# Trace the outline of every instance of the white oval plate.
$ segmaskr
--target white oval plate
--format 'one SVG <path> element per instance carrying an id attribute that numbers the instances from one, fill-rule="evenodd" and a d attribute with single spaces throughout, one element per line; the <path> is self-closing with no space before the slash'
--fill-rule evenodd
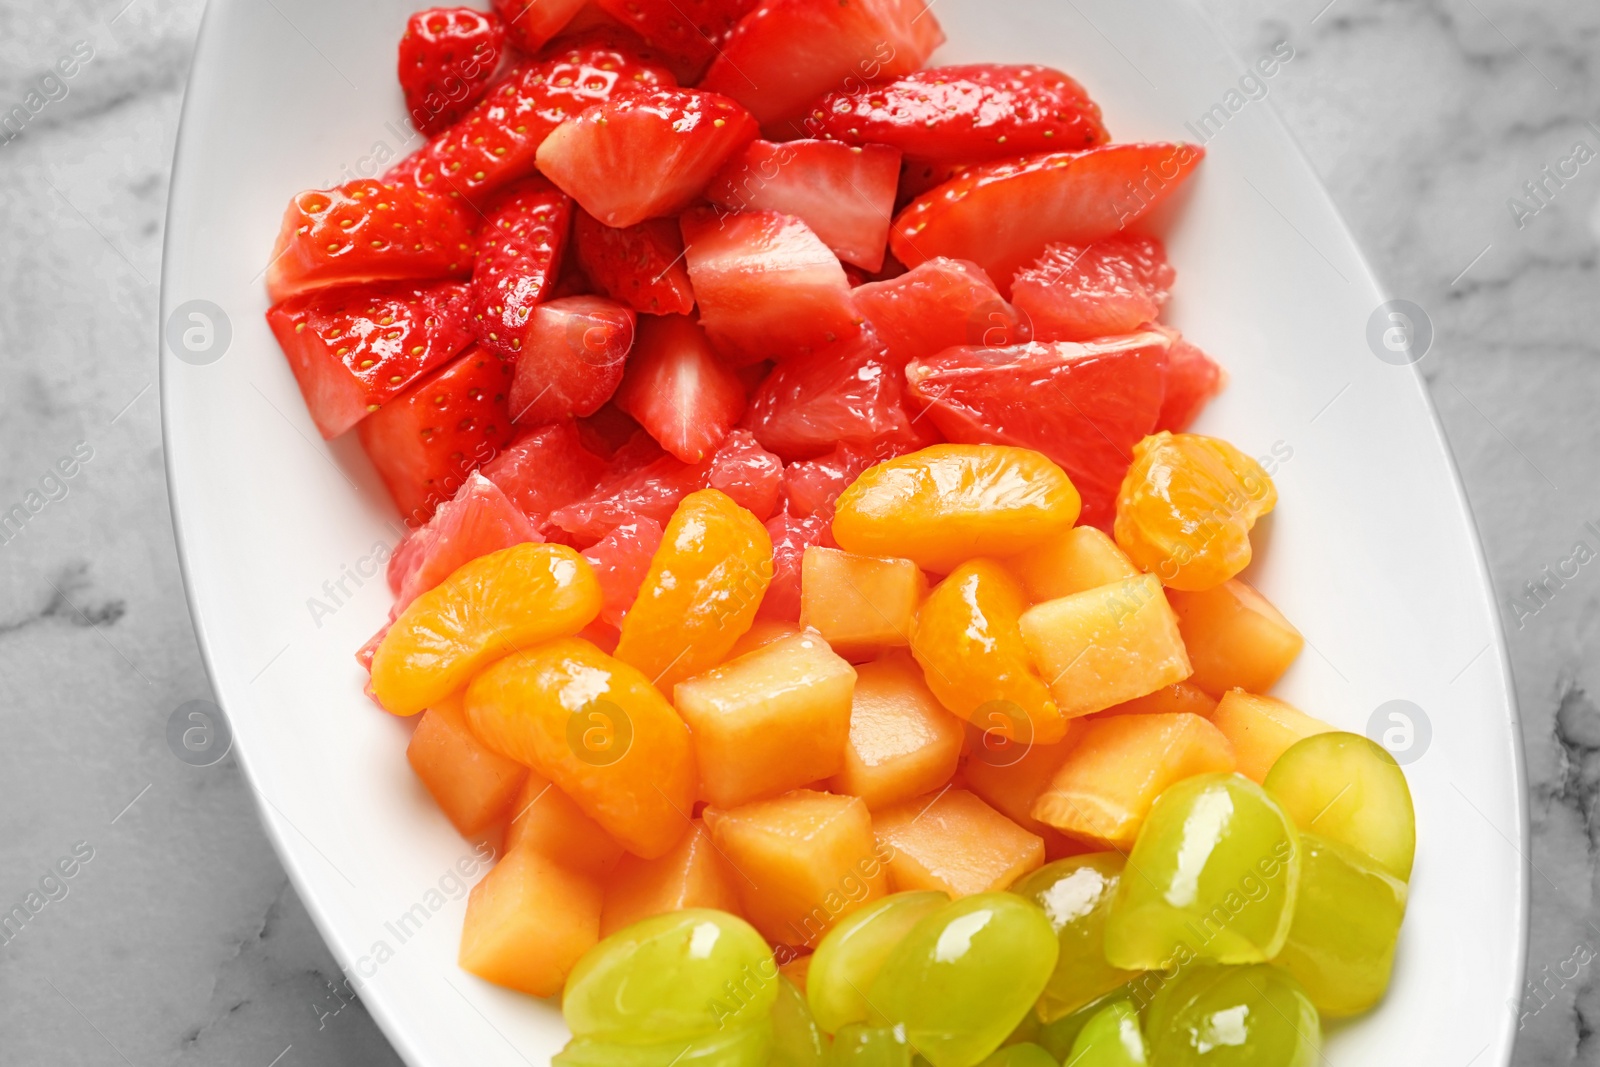
<path id="1" fill-rule="evenodd" d="M 1269 106 L 1237 90 L 1247 66 L 1228 55 L 1199 14 L 1182 2 L 1011 0 L 941 0 L 935 10 L 951 38 L 938 61 L 1039 61 L 1068 69 L 1092 90 L 1118 139 L 1191 139 L 1202 114 L 1225 115 L 1169 238 L 1180 279 L 1169 318 L 1232 371 L 1232 383 L 1199 426 L 1274 462 L 1282 502 L 1257 541 L 1264 548 L 1251 576 L 1307 634 L 1307 649 L 1281 688 L 1289 700 L 1342 727 L 1362 732 L 1383 703 L 1403 699 L 1422 709 L 1408 771 L 1416 802 L 1420 848 L 1392 991 L 1378 1011 L 1331 1033 L 1324 1062 L 1346 1067 L 1508 1063 L 1522 978 L 1527 907 L 1526 820 L 1518 730 L 1493 598 L 1464 496 L 1418 375 L 1374 357 L 1366 333 L 1382 294 L 1331 202 Z M 567 1037 L 557 1009 L 466 976 L 454 964 L 466 885 L 486 869 L 426 797 L 403 758 L 409 727 L 368 703 L 353 653 L 383 621 L 389 602 L 380 559 L 399 534 L 398 518 L 353 439 L 321 442 L 267 326 L 261 275 L 286 201 L 296 191 L 374 174 L 416 145 L 394 77 L 394 43 L 415 0 L 212 0 L 204 21 L 184 109 L 169 208 L 163 278 L 162 394 L 170 490 L 188 593 L 203 653 L 271 837 L 311 913 L 363 1000 L 410 1065 L 546 1063 Z M 210 301 L 232 326 L 229 348 L 190 315 L 189 301 Z"/>

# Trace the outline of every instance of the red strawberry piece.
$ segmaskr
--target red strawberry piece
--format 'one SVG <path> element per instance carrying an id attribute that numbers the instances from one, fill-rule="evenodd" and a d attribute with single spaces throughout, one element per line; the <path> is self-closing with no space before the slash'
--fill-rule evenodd
<path id="1" fill-rule="evenodd" d="M 910 267 L 937 256 L 968 259 L 982 266 L 1005 293 L 1018 270 L 1054 243 L 1090 244 L 1116 234 L 1172 195 L 1201 161 L 1205 149 L 1188 144 L 1114 144 L 1075 153 L 1061 153 L 975 167 L 912 203 L 896 218 L 889 237 L 892 251 Z"/>
<path id="2" fill-rule="evenodd" d="M 542 177 L 534 175 L 505 190 L 490 204 L 478 243 L 478 261 L 472 276 L 473 326 L 480 342 L 509 357 L 521 351 L 535 306 L 547 299 L 558 275 L 570 227 L 571 201 Z"/>
<path id="3" fill-rule="evenodd" d="M 968 261 L 936 257 L 895 278 L 864 284 L 854 291 L 855 306 L 870 325 L 895 366 L 903 367 L 907 362 L 954 346 L 1001 347 L 1028 341 L 1033 337 L 1027 317 L 1005 300 L 983 269 Z"/>
<path id="4" fill-rule="evenodd" d="M 928 192 L 950 181 L 971 167 L 972 163 L 941 163 L 908 160 L 904 162 L 897 190 L 896 205 L 897 211 Z"/>
<path id="5" fill-rule="evenodd" d="M 588 0 L 493 0 L 493 8 L 504 21 L 512 42 L 525 52 L 534 53 L 563 30 L 586 4 Z"/>
<path id="6" fill-rule="evenodd" d="M 778 144 L 758 139 L 729 161 L 704 194 L 713 203 L 738 211 L 774 211 L 799 217 L 844 261 L 872 272 L 882 267 L 900 172 L 900 152 L 878 145 L 853 147 L 825 141 L 803 140 Z"/>
<path id="7" fill-rule="evenodd" d="M 1173 339 L 1168 354 L 1164 400 L 1153 432 L 1166 431 L 1177 433 L 1186 430 L 1198 416 L 1207 403 L 1222 390 L 1227 381 L 1227 372 L 1200 349 L 1172 331 L 1164 331 Z"/>
<path id="8" fill-rule="evenodd" d="M 578 429 L 572 421 L 551 423 L 523 435 L 482 468 L 482 474 L 497 485 L 543 534 L 549 531 L 548 516 L 552 511 L 585 497 L 596 488 L 606 463 L 583 447 Z"/>
<path id="9" fill-rule="evenodd" d="M 758 5 L 759 0 L 596 0 L 598 7 L 635 32 L 647 43 L 667 56 L 681 81 L 688 83 L 698 81 L 742 17 Z"/>
<path id="10" fill-rule="evenodd" d="M 635 312 L 603 297 L 579 296 L 556 300 L 534 307 L 523 338 L 509 400 L 514 422 L 529 425 L 592 414 L 608 401 L 623 379 L 624 365 L 635 339 Z"/>
<path id="11" fill-rule="evenodd" d="M 918 70 L 945 37 L 936 19 L 922 0 L 770 0 L 739 22 L 700 83 L 702 88 L 734 97 L 746 106 L 766 128 L 796 136 L 810 136 L 799 124 L 782 121 L 803 119 L 810 105 L 825 93 L 848 90 Z"/>
<path id="12" fill-rule="evenodd" d="M 715 450 L 745 410 L 745 390 L 736 375 L 718 361 L 701 327 L 686 316 L 647 316 L 640 322 L 638 344 L 616 396 L 617 406 L 635 418 L 667 451 L 686 463 L 697 463 Z"/>
<path id="13" fill-rule="evenodd" d="M 534 172 L 536 152 L 547 135 L 564 121 L 615 95 L 650 86 L 675 84 L 671 73 L 662 66 L 642 62 L 626 49 L 584 45 L 524 65 L 491 88 L 487 96 L 454 125 L 438 135 L 416 153 L 396 165 L 386 179 L 481 204 L 493 191 Z"/>
<path id="14" fill-rule="evenodd" d="M 411 16 L 398 48 L 398 75 L 414 125 L 423 135 L 433 136 L 455 123 L 484 96 L 502 56 L 506 30 L 502 20 L 466 7 L 426 9 Z"/>
<path id="15" fill-rule="evenodd" d="M 700 310 L 700 320 L 722 356 L 736 365 L 801 356 L 858 335 L 860 327 L 846 276 L 835 254 L 800 219 L 770 211 L 722 215 L 702 210 L 682 219 L 688 269 Z"/>
<path id="16" fill-rule="evenodd" d="M 823 456 L 789 465 L 784 470 L 782 491 L 786 510 L 798 517 L 820 515 L 831 520 L 837 498 L 846 489 L 868 468 L 915 449 L 910 443 L 889 441 L 868 446 L 856 445 L 841 445 Z"/>
<path id="17" fill-rule="evenodd" d="M 938 163 L 977 163 L 1041 153 L 1077 151 L 1105 143 L 1109 140 L 1099 109 L 1079 83 L 1058 70 L 1034 65 L 978 64 L 921 69 L 886 83 L 832 92 L 813 105 L 806 121 L 810 136 L 841 141 L 851 145 L 880 144 L 900 148 L 908 159 Z"/>
<path id="18" fill-rule="evenodd" d="M 391 617 L 395 617 L 419 595 L 441 583 L 461 566 L 477 558 L 521 543 L 544 540 L 526 516 L 496 485 L 478 472 L 472 473 L 452 499 L 443 503 L 427 524 L 412 532 L 390 560 L 389 579 L 391 586 L 399 585 Z"/>
<path id="19" fill-rule="evenodd" d="M 468 324 L 468 289 L 466 284 L 447 282 L 425 285 L 402 282 L 314 291 L 282 302 L 267 312 L 267 319 L 292 369 L 320 434 L 330 439 L 342 434 L 433 367 L 448 361 L 471 343 L 473 336 Z"/>
<path id="20" fill-rule="evenodd" d="M 603 224 L 620 228 L 681 211 L 698 196 L 729 157 L 753 140 L 758 132 L 754 120 L 738 103 L 724 96 L 692 90 L 660 88 L 623 95 L 588 110 L 554 130 L 537 151 L 537 167 Z"/>
<path id="21" fill-rule="evenodd" d="M 1116 494 L 1132 460 L 1132 447 L 1153 430 L 1162 405 L 1169 338 L 1158 332 L 1147 332 L 1091 343 L 1033 343 L 1001 349 L 956 348 L 910 363 L 905 370 L 912 394 L 929 404 L 928 415 L 952 442 L 997 443 L 1032 448 L 1047 455 L 1064 469 L 1083 498 L 1083 521 L 1108 530 L 1113 519 Z"/>
<path id="22" fill-rule="evenodd" d="M 905 443 L 918 446 L 938 440 L 933 428 L 907 408 L 903 374 L 876 345 L 865 341 L 847 344 L 829 352 L 779 365 L 752 397 L 744 423 L 766 447 L 787 461 L 824 455 L 840 444 L 868 446 L 878 443 Z"/>
<path id="23" fill-rule="evenodd" d="M 578 261 L 587 277 L 600 291 L 640 312 L 655 315 L 688 314 L 696 302 L 684 259 L 682 235 L 676 218 L 652 219 L 628 228 L 609 228 L 580 208 L 576 213 L 573 237 Z"/>
<path id="24" fill-rule="evenodd" d="M 473 346 L 451 363 L 425 377 L 361 422 L 358 427 L 359 440 L 409 525 L 421 525 L 431 517 L 438 505 L 452 497 L 472 472 L 490 460 L 510 441 L 512 430 L 507 402 L 513 365 L 481 346 Z"/>
<path id="25" fill-rule="evenodd" d="M 1079 341 L 1130 333 L 1156 320 L 1176 278 L 1160 241 L 1148 236 L 1120 234 L 1089 245 L 1058 244 L 1049 246 L 1039 260 L 1017 273 L 1012 285 L 1013 300 L 1032 320 L 1035 338 L 1044 341 Z"/>
<path id="26" fill-rule="evenodd" d="M 636 599 L 653 557 L 663 537 L 663 526 L 653 519 L 640 517 L 617 527 L 582 553 L 593 569 L 602 591 L 602 604 L 599 619 L 610 626 L 620 628 L 623 619 Z"/>
<path id="27" fill-rule="evenodd" d="M 274 304 L 312 289 L 384 281 L 466 277 L 472 269 L 473 221 L 447 198 L 363 178 L 329 190 L 301 192 L 288 205 L 266 274 L 267 291 Z"/>
<path id="28" fill-rule="evenodd" d="M 813 545 L 836 547 L 831 532 L 831 519 L 820 515 L 797 517 L 786 512 L 775 516 L 765 524 L 773 545 L 773 577 L 758 612 L 758 617 L 788 622 L 798 622 L 801 608 L 801 567 L 805 548 Z"/>

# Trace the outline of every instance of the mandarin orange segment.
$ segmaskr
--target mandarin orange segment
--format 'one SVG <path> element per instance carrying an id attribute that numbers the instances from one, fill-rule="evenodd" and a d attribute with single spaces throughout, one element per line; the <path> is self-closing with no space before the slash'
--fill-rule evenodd
<path id="1" fill-rule="evenodd" d="M 801 625 L 817 630 L 839 654 L 853 660 L 871 658 L 877 651 L 909 645 L 914 616 L 927 590 L 927 581 L 920 568 L 909 559 L 864 556 L 821 546 L 807 546 L 803 554 Z"/>
<path id="2" fill-rule="evenodd" d="M 1194 668 L 1193 684 L 1217 697 L 1235 687 L 1258 693 L 1269 690 L 1289 668 L 1304 647 L 1303 635 L 1263 596 L 1248 584 L 1235 579 L 1201 592 L 1168 591 L 1168 597 L 1178 617 L 1178 624 Z"/>
<path id="3" fill-rule="evenodd" d="M 833 526 L 834 538 L 842 549 L 867 556 L 906 557 L 933 573 L 947 574 L 964 561 L 980 556 L 1001 557 L 1012 556 L 1071 529 L 1082 507 L 1078 492 L 1062 469 L 1039 452 L 1010 446 L 940 444 L 868 468 L 838 499 Z"/>
<path id="4" fill-rule="evenodd" d="M 540 774 L 529 772 L 510 812 L 512 817 L 506 836 L 505 847 L 509 851 L 525 844 L 566 867 L 594 876 L 603 876 L 615 868 L 624 854 L 622 846 L 560 789 Z"/>
<path id="5" fill-rule="evenodd" d="M 689 732 L 682 719 L 641 672 L 581 640 L 566 637 L 505 658 L 482 673 L 467 689 L 465 707 L 473 731 L 489 748 L 532 768 L 568 795 L 582 811 L 631 852 L 650 858 L 668 852 L 687 828 L 698 782 Z"/>
<path id="6" fill-rule="evenodd" d="M 601 589 L 588 563 L 574 549 L 554 544 L 524 542 L 466 563 L 439 585 L 415 598 L 392 624 L 374 654 L 371 666 L 371 690 L 382 707 L 397 715 L 414 715 L 463 688 L 484 667 L 497 658 L 550 639 L 577 633 L 596 617 L 601 607 Z"/>
<path id="7" fill-rule="evenodd" d="M 1046 859 L 1043 839 L 1017 825 L 969 791 L 951 788 L 935 795 L 914 798 L 874 815 L 873 824 L 881 847 L 893 852 L 887 861 L 893 892 L 940 890 L 954 898 L 1004 889 L 1019 877 L 1041 866 Z"/>
<path id="8" fill-rule="evenodd" d="M 878 660 L 858 666 L 849 720 L 849 741 L 840 772 L 827 783 L 831 791 L 860 797 L 872 811 L 938 789 L 954 775 L 962 748 L 963 733 L 961 722 L 943 707 L 926 684 L 922 670 L 904 650 L 897 650 Z"/>
<path id="9" fill-rule="evenodd" d="M 704 823 L 697 819 L 672 849 L 658 858 L 646 860 L 630 854 L 624 856 L 607 882 L 599 930 L 602 938 L 643 919 L 686 909 L 709 908 L 739 914 L 740 908 L 736 884 L 737 874 L 717 850 Z"/>
<path id="10" fill-rule="evenodd" d="M 1334 726 L 1306 714 L 1284 701 L 1233 689 L 1222 697 L 1211 720 L 1233 745 L 1238 772 L 1261 784 L 1282 753 L 1295 743 L 1309 736 L 1334 731 Z"/>
<path id="11" fill-rule="evenodd" d="M 1033 665 L 1018 622 L 1029 606 L 1020 583 L 999 562 L 977 558 L 961 565 L 933 590 L 918 613 L 911 648 L 930 688 L 947 709 L 985 731 L 992 730 L 1006 739 L 1045 744 L 1061 741 L 1066 723 L 1047 685 Z"/>
<path id="12" fill-rule="evenodd" d="M 1060 537 L 1050 539 L 1006 561 L 1008 568 L 1021 580 L 1030 600 L 1036 603 L 1066 596 L 1137 575 L 1139 571 L 1110 537 L 1095 526 L 1077 526 Z"/>
<path id="13" fill-rule="evenodd" d="M 471 837 L 484 831 L 508 808 L 526 773 L 525 767 L 486 748 L 468 729 L 459 694 L 432 705 L 423 715 L 407 747 L 407 762 L 461 835 Z"/>
<path id="14" fill-rule="evenodd" d="M 535 996 L 548 997 L 558 993 L 576 962 L 598 942 L 602 897 L 601 885 L 593 877 L 568 869 L 532 847 L 511 849 L 472 891 L 468 899 L 458 958 L 461 968 L 488 981 Z"/>
<path id="15" fill-rule="evenodd" d="M 749 630 L 773 574 L 771 540 L 760 520 L 719 490 L 707 489 L 686 496 L 669 522 L 633 606 L 624 618 L 615 657 L 638 668 L 664 693 L 671 693 L 675 685 L 722 662 L 736 642 Z"/>
<path id="16" fill-rule="evenodd" d="M 1250 563 L 1252 550 L 1248 534 L 1258 518 L 1272 510 L 1278 498 L 1273 482 L 1259 464 L 1227 442 L 1215 438 L 1163 432 L 1147 437 L 1134 448 L 1134 459 L 1119 492 L 1114 529 L 1116 542 L 1142 571 L 1158 575 L 1164 584 L 1178 590 L 1195 591 L 1210 589 L 1235 576 Z"/>

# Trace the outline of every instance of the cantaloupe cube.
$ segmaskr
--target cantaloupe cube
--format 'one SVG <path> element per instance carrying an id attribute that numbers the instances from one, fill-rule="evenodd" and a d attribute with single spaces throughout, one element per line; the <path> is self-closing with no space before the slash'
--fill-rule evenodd
<path id="1" fill-rule="evenodd" d="M 1007 566 L 1022 582 L 1032 602 L 1037 603 L 1060 598 L 1136 576 L 1140 573 L 1128 557 L 1106 533 L 1092 526 L 1078 526 L 1060 537 L 1050 539 L 1008 560 Z"/>
<path id="2" fill-rule="evenodd" d="M 1142 575 L 1034 606 L 1021 616 L 1020 627 L 1032 659 L 1051 689 L 1062 716 L 1072 717 L 1089 714 L 1150 693 L 1189 677 L 1191 670 L 1173 611 L 1165 598 L 1159 577 Z"/>
<path id="3" fill-rule="evenodd" d="M 505 844 L 508 851 L 524 844 L 570 868 L 594 876 L 602 876 L 615 868 L 623 855 L 623 847 L 592 819 L 565 792 L 531 770 L 511 810 L 512 817 Z"/>
<path id="4" fill-rule="evenodd" d="M 1095 715 L 1102 716 L 1129 714 L 1189 713 L 1210 719 L 1217 708 L 1217 700 L 1203 690 L 1188 682 L 1179 682 L 1150 694 L 1113 706 Z"/>
<path id="5" fill-rule="evenodd" d="M 1190 682 L 1218 698 L 1234 687 L 1257 693 L 1269 691 L 1298 656 L 1305 642 L 1302 636 L 1274 606 L 1254 588 L 1234 578 L 1214 588 L 1199 592 L 1168 591 L 1168 597 L 1178 617 L 1178 624 L 1194 670 Z"/>
<path id="6" fill-rule="evenodd" d="M 873 834 L 872 820 L 864 802 L 858 798 L 807 790 L 796 790 L 777 798 L 759 801 L 729 810 L 707 808 L 704 814 L 716 845 L 734 866 L 744 915 L 770 942 L 813 948 L 825 933 L 844 916 L 887 892 L 887 871 Z"/>
<path id="7" fill-rule="evenodd" d="M 654 860 L 644 860 L 630 854 L 624 856 L 607 882 L 600 922 L 601 938 L 651 916 L 692 908 L 708 908 L 738 913 L 740 908 L 736 885 L 738 876 L 716 848 L 702 820 L 695 820 L 693 827 L 669 853 Z"/>
<path id="8" fill-rule="evenodd" d="M 458 958 L 461 968 L 491 982 L 540 997 L 557 995 L 578 959 L 598 942 L 602 892 L 599 880 L 565 867 L 527 846 L 509 851 L 469 895 Z"/>
<path id="9" fill-rule="evenodd" d="M 926 577 L 912 560 L 859 555 L 823 546 L 807 546 L 802 561 L 801 625 L 817 630 L 839 654 L 853 660 L 868 659 L 883 649 L 909 646 L 915 612 L 928 591 Z"/>
<path id="10" fill-rule="evenodd" d="M 1234 749 L 1237 771 L 1259 783 L 1286 749 L 1303 738 L 1335 730 L 1334 726 L 1307 715 L 1285 702 L 1269 697 L 1255 695 L 1236 689 L 1224 694 L 1211 720 L 1230 741 Z"/>
<path id="11" fill-rule="evenodd" d="M 1131 847 L 1144 820 L 1157 796 L 1173 783 L 1198 774 L 1230 772 L 1235 764 L 1231 744 L 1218 728 L 1203 718 L 1190 714 L 1119 715 L 1086 723 L 1079 739 L 1032 808 L 1034 817 L 1072 836 L 1121 850 Z"/>
<path id="12" fill-rule="evenodd" d="M 963 767 L 961 776 L 964 786 L 1002 814 L 1030 832 L 1045 837 L 1060 832 L 1032 817 L 1033 805 L 1073 748 L 1086 722 L 1078 720 L 1070 724 L 1069 732 L 1063 742 L 1052 745 L 1028 745 L 987 736 L 976 739 Z"/>
<path id="13" fill-rule="evenodd" d="M 759 617 L 746 632 L 737 640 L 727 656 L 727 660 L 732 660 L 785 638 L 801 632 L 800 626 L 787 621 Z"/>
<path id="14" fill-rule="evenodd" d="M 675 706 L 691 728 L 703 799 L 721 807 L 731 807 L 819 781 L 841 771 L 849 733 L 851 706 L 856 671 L 815 633 L 802 633 L 773 643 L 675 686 Z"/>
<path id="15" fill-rule="evenodd" d="M 892 891 L 942 890 L 953 898 L 1004 889 L 1022 875 L 1043 865 L 1046 857 L 1043 838 L 1027 831 L 966 790 L 950 789 L 936 794 L 915 798 L 874 814 L 873 825 L 881 848 L 890 852 L 887 859 Z"/>
<path id="16" fill-rule="evenodd" d="M 468 728 L 459 693 L 439 702 L 424 713 L 407 747 L 408 763 L 460 834 L 470 837 L 480 834 L 505 813 L 524 778 L 525 767 L 494 752 L 478 741 Z"/>
<path id="17" fill-rule="evenodd" d="M 830 791 L 861 797 L 872 811 L 935 790 L 949 781 L 956 769 L 962 749 L 962 723 L 941 705 L 925 682 L 922 669 L 905 651 L 895 651 L 876 661 L 858 665 L 842 771 L 827 782 Z"/>

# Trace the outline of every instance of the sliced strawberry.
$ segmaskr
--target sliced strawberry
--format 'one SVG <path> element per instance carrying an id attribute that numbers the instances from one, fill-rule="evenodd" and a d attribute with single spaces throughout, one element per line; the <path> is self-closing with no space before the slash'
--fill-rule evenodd
<path id="1" fill-rule="evenodd" d="M 327 439 L 339 436 L 423 374 L 460 353 L 474 339 L 468 324 L 468 287 L 452 281 L 427 285 L 401 282 L 325 290 L 304 294 L 274 306 L 267 314 L 268 321 L 292 369 L 319 432 Z"/>
<path id="2" fill-rule="evenodd" d="M 909 73 L 921 67 L 945 36 L 924 0 L 770 0 L 739 22 L 700 83 L 702 88 L 734 97 L 750 109 L 764 127 L 793 136 L 809 136 L 798 123 L 783 123 L 804 118 L 808 107 L 823 94 Z"/>
<path id="3" fill-rule="evenodd" d="M 409 525 L 426 523 L 438 505 L 454 496 L 469 474 L 490 460 L 510 441 L 512 429 L 507 405 L 512 365 L 482 346 L 473 346 L 451 363 L 427 376 L 358 424 L 359 440 Z"/>
<path id="4" fill-rule="evenodd" d="M 759 617 L 788 622 L 798 622 L 801 608 L 801 567 L 805 548 L 814 545 L 835 547 L 831 531 L 831 519 L 821 516 L 797 517 L 786 512 L 773 517 L 765 524 L 773 546 L 773 577 L 758 612 Z"/>
<path id="5" fill-rule="evenodd" d="M 920 69 L 890 82 L 833 91 L 811 107 L 806 123 L 811 136 L 857 145 L 880 144 L 900 148 L 908 159 L 936 163 L 978 163 L 1040 153 L 1078 151 L 1109 141 L 1099 109 L 1079 83 L 1056 69 L 1031 65 L 977 64 Z"/>
<path id="6" fill-rule="evenodd" d="M 727 159 L 755 138 L 758 131 L 754 120 L 735 100 L 694 90 L 661 88 L 626 94 L 592 108 L 554 130 L 537 151 L 537 167 L 603 224 L 620 228 L 681 211 L 697 198 Z"/>
<path id="7" fill-rule="evenodd" d="M 669 70 L 640 60 L 628 50 L 583 44 L 522 66 L 500 82 L 459 121 L 392 169 L 385 179 L 480 203 L 497 189 L 534 172 L 536 152 L 546 136 L 560 124 L 592 105 L 640 88 L 676 84 Z"/>
<path id="8" fill-rule="evenodd" d="M 525 52 L 534 53 L 563 30 L 586 4 L 588 0 L 492 0 L 493 8 L 506 23 L 512 42 Z"/>
<path id="9" fill-rule="evenodd" d="M 473 326 L 480 342 L 511 358 L 521 351 L 534 307 L 548 298 L 559 273 L 570 227 L 571 201 L 545 179 L 535 174 L 504 190 L 489 205 L 478 243 L 478 260 L 472 275 Z"/>
<path id="10" fill-rule="evenodd" d="M 897 211 L 929 191 L 950 181 L 974 165 L 966 162 L 950 163 L 927 162 L 907 159 L 903 165 L 897 191 L 896 206 Z"/>
<path id="11" fill-rule="evenodd" d="M 927 444 L 938 439 L 926 420 L 920 420 L 907 408 L 903 376 L 876 345 L 865 339 L 804 359 L 780 364 L 752 397 L 744 423 L 766 447 L 787 461 L 823 455 L 839 444 L 866 446 L 881 443 Z"/>
<path id="12" fill-rule="evenodd" d="M 498 486 L 541 532 L 548 533 L 550 513 L 588 495 L 595 489 L 605 468 L 605 462 L 582 446 L 579 430 L 570 420 L 539 427 L 518 439 L 481 468 L 483 475 Z"/>
<path id="13" fill-rule="evenodd" d="M 591 415 L 609 400 L 623 379 L 624 365 L 635 339 L 635 312 L 603 297 L 577 296 L 550 301 L 534 308 L 523 337 L 510 396 L 510 409 L 515 423 L 532 426 L 555 420 Z"/>
<path id="14" fill-rule="evenodd" d="M 844 261 L 873 272 L 882 267 L 900 172 L 900 152 L 883 146 L 852 147 L 827 141 L 801 140 L 778 144 L 758 139 L 729 161 L 704 193 L 708 201 L 738 211 L 774 211 L 799 217 Z"/>
<path id="15" fill-rule="evenodd" d="M 473 228 L 470 218 L 447 198 L 363 178 L 329 190 L 301 192 L 288 205 L 266 274 L 267 291 L 274 304 L 312 289 L 384 281 L 466 277 L 472 269 Z"/>
<path id="16" fill-rule="evenodd" d="M 472 473 L 452 499 L 441 504 L 428 523 L 412 532 L 391 558 L 388 577 L 391 587 L 398 586 L 391 617 L 396 617 L 414 598 L 441 583 L 461 566 L 480 557 L 520 543 L 544 540 L 529 520 L 497 486 L 478 472 Z"/>
<path id="17" fill-rule="evenodd" d="M 677 219 L 654 219 L 626 228 L 609 228 L 580 208 L 576 213 L 573 236 L 579 264 L 592 283 L 604 293 L 642 313 L 657 315 L 688 314 L 696 302 L 687 270 L 683 263 L 683 243 Z"/>
<path id="18" fill-rule="evenodd" d="M 1164 398 L 1154 431 L 1182 432 L 1188 428 L 1208 402 L 1222 390 L 1227 381 L 1227 372 L 1200 349 L 1172 331 L 1164 331 L 1173 339 L 1168 355 Z"/>
<path id="19" fill-rule="evenodd" d="M 688 268 L 700 310 L 701 321 L 722 356 L 737 365 L 801 356 L 858 335 L 860 328 L 847 279 L 836 255 L 799 219 L 769 211 L 720 216 L 707 210 L 686 215 L 682 222 Z"/>
<path id="20" fill-rule="evenodd" d="M 1144 215 L 1175 192 L 1201 161 L 1205 150 L 1197 145 L 1159 144 L 1111 144 L 1076 153 L 1061 153 L 975 167 L 913 202 L 895 220 L 889 241 L 896 256 L 910 267 L 937 256 L 970 259 L 983 267 L 1007 294 L 1016 272 L 1054 243 L 1090 244 L 1115 234 Z"/>
<path id="21" fill-rule="evenodd" d="M 1027 317 L 1003 298 L 987 274 L 976 263 L 936 257 L 893 279 L 865 284 L 853 291 L 855 306 L 870 325 L 895 366 L 903 367 L 908 361 L 956 346 L 1005 346 L 1025 342 L 1033 338 Z"/>
<path id="22" fill-rule="evenodd" d="M 504 23 L 498 18 L 467 8 L 432 8 L 412 14 L 398 48 L 398 76 L 414 126 L 427 137 L 435 135 L 460 120 L 471 107 L 484 97 L 502 57 L 506 31 Z"/>
<path id="23" fill-rule="evenodd" d="M 912 394 L 929 404 L 928 415 L 950 440 L 965 443 L 997 443 L 1032 448 L 1050 457 L 1065 470 L 1083 498 L 1083 521 L 1109 530 L 1119 486 L 1130 465 L 1133 446 L 1153 430 L 1162 405 L 1169 338 L 1157 331 L 1090 343 L 1034 343 L 1006 348 L 955 348 L 909 364 L 906 373 Z"/>
<path id="24" fill-rule="evenodd" d="M 593 569 L 602 591 L 602 604 L 599 619 L 610 626 L 620 628 L 623 619 L 635 600 L 664 532 L 661 524 L 651 518 L 637 517 L 632 521 L 618 526 L 582 553 Z"/>
<path id="25" fill-rule="evenodd" d="M 831 521 L 836 500 L 866 469 L 915 449 L 911 442 L 882 441 L 871 445 L 843 444 L 823 456 L 789 465 L 784 470 L 782 491 L 786 510 L 798 517 L 821 515 Z"/>
<path id="26" fill-rule="evenodd" d="M 736 375 L 718 361 L 701 327 L 686 316 L 647 316 L 640 324 L 637 350 L 629 361 L 625 377 L 615 396 L 618 407 L 634 417 L 667 451 L 686 463 L 697 463 L 714 451 L 745 411 L 746 393 Z"/>
<path id="27" fill-rule="evenodd" d="M 1057 244 L 1049 246 L 1039 260 L 1017 273 L 1012 286 L 1013 301 L 1032 319 L 1035 338 L 1044 341 L 1079 341 L 1131 333 L 1156 320 L 1176 278 L 1160 241 L 1150 236 L 1119 234 L 1088 245 Z"/>
<path id="28" fill-rule="evenodd" d="M 742 17 L 758 5 L 760 0 L 596 0 L 598 7 L 641 36 L 644 41 L 667 56 L 681 81 L 688 84 L 698 81 Z"/>

